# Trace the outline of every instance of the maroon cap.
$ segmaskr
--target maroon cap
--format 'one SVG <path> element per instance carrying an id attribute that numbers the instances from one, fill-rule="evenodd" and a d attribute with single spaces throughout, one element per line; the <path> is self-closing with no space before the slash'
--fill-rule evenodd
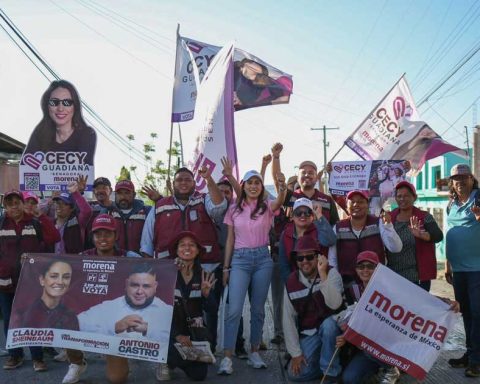
<path id="1" fill-rule="evenodd" d="M 194 232 L 188 231 L 182 231 L 170 242 L 169 249 L 169 253 L 170 257 L 176 257 L 177 255 L 177 250 L 178 244 L 183 238 L 188 237 L 192 238 L 195 242 L 196 243 L 199 250 L 199 253 L 197 257 L 198 258 L 203 255 L 206 251 L 205 247 L 201 244 L 198 238 Z"/>
<path id="2" fill-rule="evenodd" d="M 116 227 L 114 218 L 112 216 L 105 214 L 99 214 L 94 220 L 92 224 L 92 232 L 96 232 L 95 231 L 100 229 L 104 229 L 112 231 L 116 231 Z"/>
<path id="3" fill-rule="evenodd" d="M 12 189 L 4 194 L 4 199 L 6 199 L 13 196 L 17 196 L 22 202 L 24 202 L 24 198 L 22 192 L 18 191 L 20 190 Z"/>
<path id="4" fill-rule="evenodd" d="M 117 192 L 121 189 L 125 189 L 130 191 L 135 192 L 135 188 L 133 183 L 129 180 L 122 180 L 118 182 L 117 183 L 115 187 L 115 192 Z"/>
<path id="5" fill-rule="evenodd" d="M 361 251 L 357 256 L 357 260 L 356 261 L 358 265 L 360 263 L 366 261 L 376 264 L 379 264 L 380 262 L 378 256 L 375 252 L 371 251 Z"/>
<path id="6" fill-rule="evenodd" d="M 397 183 L 395 187 L 395 190 L 397 190 L 402 187 L 406 187 L 406 188 L 410 189 L 410 190 L 415 197 L 417 196 L 416 190 L 414 186 L 412 184 L 407 181 L 402 181 L 398 183 Z"/>
<path id="7" fill-rule="evenodd" d="M 351 200 L 354 195 L 359 195 L 364 198 L 368 201 L 369 200 L 369 196 L 367 192 L 368 191 L 356 190 L 351 190 L 347 195 L 347 200 Z"/>
<path id="8" fill-rule="evenodd" d="M 320 246 L 318 242 L 314 237 L 307 235 L 308 236 L 303 236 L 298 239 L 296 243 L 295 248 L 291 253 L 292 256 L 297 256 L 295 255 L 299 252 L 311 251 L 320 252 Z"/>
<path id="9" fill-rule="evenodd" d="M 28 191 L 24 191 L 22 192 L 23 196 L 23 200 L 25 201 L 30 198 L 35 200 L 35 201 L 38 205 L 39 201 L 39 199 L 37 195 L 35 193 Z"/>

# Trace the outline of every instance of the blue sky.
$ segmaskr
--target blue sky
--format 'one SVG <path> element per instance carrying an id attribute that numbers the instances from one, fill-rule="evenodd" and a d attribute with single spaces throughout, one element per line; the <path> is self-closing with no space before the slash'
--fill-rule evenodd
<path id="1" fill-rule="evenodd" d="M 290 104 L 246 110 L 235 114 L 240 172 L 259 167 L 261 158 L 277 140 L 284 144 L 283 169 L 288 176 L 294 172 L 294 166 L 307 158 L 321 164 L 323 160 L 321 132 L 310 131 L 310 127 L 341 127 L 329 135 L 329 155 L 333 154 L 399 77 L 405 72 L 417 104 L 470 50 L 480 44 L 480 3 L 475 1 L 435 0 L 383 1 L 241 1 L 111 1 L 89 0 L 40 1 L 0 0 L 1 7 L 62 77 L 74 83 L 85 100 L 121 135 L 135 134 L 138 146 L 146 141 L 150 132 L 158 132 L 157 150 L 164 159 L 168 141 L 176 25 L 181 23 L 181 34 L 220 46 L 234 39 L 237 46 L 254 54 L 280 69 L 293 75 L 294 91 Z M 33 128 L 40 119 L 39 100 L 48 83 L 0 29 L 0 125 L 2 132 L 26 143 Z M 471 104 L 479 97 L 480 53 L 477 53 L 430 101 L 419 108 L 422 118 L 449 141 L 459 146 L 465 146 L 464 126 L 472 127 L 473 119 Z M 131 162 L 130 157 L 99 135 L 96 162 L 96 175 L 117 176 L 120 166 Z M 350 150 L 344 148 L 337 161 L 357 158 Z M 185 135 L 194 134 L 194 128 L 185 123 L 182 128 Z M 140 33 L 145 33 L 154 38 L 147 43 Z M 112 19 L 122 20 L 124 24 L 114 25 Z"/>

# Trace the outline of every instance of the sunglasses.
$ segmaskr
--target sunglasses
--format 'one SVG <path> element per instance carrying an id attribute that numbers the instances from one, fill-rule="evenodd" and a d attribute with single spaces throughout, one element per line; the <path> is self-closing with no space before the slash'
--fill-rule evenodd
<path id="1" fill-rule="evenodd" d="M 315 259 L 317 255 L 318 254 L 312 253 L 314 254 L 302 255 L 297 255 L 296 257 L 296 261 L 298 262 L 302 262 L 306 259 L 307 261 L 311 261 Z"/>
<path id="2" fill-rule="evenodd" d="M 366 270 L 364 269 L 370 270 L 374 270 L 376 267 L 376 265 L 372 263 L 361 263 L 363 264 L 358 264 L 356 265 L 356 269 L 361 270 Z"/>
<path id="3" fill-rule="evenodd" d="M 312 216 L 313 212 L 310 210 L 295 210 L 293 214 L 296 217 L 301 217 L 303 216 L 308 217 Z"/>
<path id="4" fill-rule="evenodd" d="M 49 99 L 48 104 L 48 105 L 52 107 L 57 106 L 61 103 L 64 107 L 69 107 L 73 105 L 74 103 L 72 99 Z"/>

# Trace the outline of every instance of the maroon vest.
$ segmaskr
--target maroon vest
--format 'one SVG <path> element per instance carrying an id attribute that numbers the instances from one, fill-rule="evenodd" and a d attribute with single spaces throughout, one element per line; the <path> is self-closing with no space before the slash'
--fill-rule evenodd
<path id="1" fill-rule="evenodd" d="M 155 257 L 169 257 L 173 259 L 174 255 L 169 255 L 168 251 L 170 243 L 179 232 L 186 230 L 194 232 L 202 245 L 206 248 L 206 252 L 200 259 L 201 263 L 220 263 L 222 260 L 218 242 L 216 229 L 213 221 L 209 216 L 204 205 L 205 195 L 195 192 L 191 197 L 183 212 L 175 202 L 172 196 L 163 198 L 156 203 L 155 208 L 154 242 Z"/>
<path id="2" fill-rule="evenodd" d="M 291 260 L 291 252 L 294 250 L 297 238 L 294 237 L 294 231 L 295 225 L 292 221 L 285 226 L 284 234 L 282 238 L 285 251 L 285 255 L 289 264 L 293 266 L 292 271 L 296 269 L 296 265 L 295 260 Z M 318 236 L 317 230 L 313 222 L 307 229 L 304 233 L 304 236 L 312 236 L 316 241 Z M 320 253 L 324 255 L 328 255 L 328 247 L 321 246 L 321 250 Z"/>
<path id="3" fill-rule="evenodd" d="M 118 247 L 130 251 L 139 253 L 142 233 L 145 221 L 148 214 L 148 208 L 144 206 L 137 210 L 133 210 L 127 215 L 122 215 L 117 211 L 112 211 L 111 215 L 115 220 L 118 239 L 117 240 Z"/>
<path id="4" fill-rule="evenodd" d="M 385 264 L 385 250 L 383 242 L 380 235 L 379 222 L 379 218 L 368 214 L 366 223 L 358 238 L 352 230 L 350 219 L 341 220 L 336 224 L 337 244 L 337 255 L 338 269 L 341 275 L 356 276 L 356 258 L 359 253 L 367 250 L 376 252 L 379 257 L 381 263 Z"/>
<path id="5" fill-rule="evenodd" d="M 317 329 L 325 319 L 334 313 L 325 303 L 325 301 L 320 289 L 320 279 L 317 277 L 311 289 L 299 281 L 298 274 L 301 272 L 295 271 L 290 274 L 286 283 L 286 288 L 288 296 L 298 316 L 299 333 L 300 332 L 307 330 Z"/>

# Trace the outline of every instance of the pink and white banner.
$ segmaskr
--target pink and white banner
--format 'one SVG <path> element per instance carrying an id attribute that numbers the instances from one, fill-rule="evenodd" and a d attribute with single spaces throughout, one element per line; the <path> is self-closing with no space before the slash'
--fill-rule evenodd
<path id="1" fill-rule="evenodd" d="M 346 340 L 382 362 L 395 366 L 419 380 L 423 380 L 440 354 L 441 349 L 458 317 L 458 315 L 449 310 L 449 305 L 400 276 L 383 265 L 378 265 L 351 317 L 345 335 Z"/>
<path id="2" fill-rule="evenodd" d="M 230 80 L 234 90 L 232 97 L 235 111 L 254 107 L 278 104 L 288 103 L 293 89 L 292 76 L 274 67 L 257 57 L 236 47 L 234 54 L 233 76 Z M 177 35 L 177 46 L 175 76 L 172 106 L 172 122 L 182 122 L 192 120 L 194 115 L 198 84 L 197 83 L 202 81 L 215 56 L 220 51 L 220 47 Z M 198 79 L 194 75 L 198 67 Z"/>
<path id="3" fill-rule="evenodd" d="M 365 160 L 409 160 L 414 171 L 420 170 L 425 162 L 430 159 L 451 151 L 455 151 L 462 156 L 466 153 L 460 149 L 445 142 L 427 123 L 421 120 L 416 108 L 415 103 L 405 78 L 403 76 L 377 105 L 355 131 L 344 143 Z"/>
<path id="4" fill-rule="evenodd" d="M 221 158 L 226 156 L 233 162 L 235 175 L 238 180 L 238 173 L 233 112 L 233 92 L 231 79 L 233 75 L 233 53 L 234 47 L 232 43 L 220 50 L 211 63 L 198 90 L 198 96 L 195 116 L 191 125 L 197 132 L 192 158 L 188 163 L 188 167 L 194 171 L 197 191 L 206 192 L 207 188 L 205 180 L 198 173 L 198 169 L 204 166 L 210 169 L 213 178 L 216 182 L 223 177 L 222 172 Z"/>

